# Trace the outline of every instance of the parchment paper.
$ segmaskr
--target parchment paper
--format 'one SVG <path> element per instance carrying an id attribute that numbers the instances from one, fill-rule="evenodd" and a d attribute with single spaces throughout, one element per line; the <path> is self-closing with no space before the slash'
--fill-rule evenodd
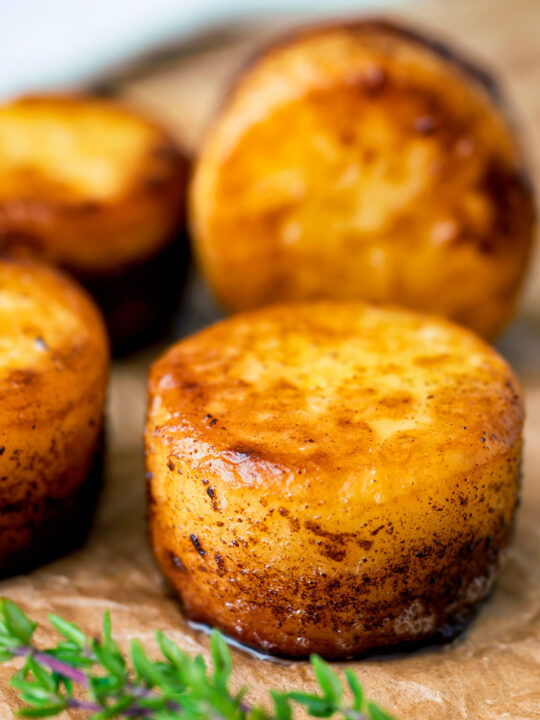
<path id="1" fill-rule="evenodd" d="M 350 663 L 361 679 L 368 694 L 402 720 L 532 720 L 540 717 L 540 336 L 538 258 L 521 313 L 498 345 L 516 369 L 526 390 L 527 414 L 523 499 L 513 553 L 501 575 L 493 596 L 482 608 L 468 631 L 450 645 L 426 648 L 411 654 L 378 656 Z M 208 655 L 206 634 L 189 626 L 154 564 L 147 544 L 141 435 L 145 406 L 145 376 L 148 365 L 162 348 L 156 347 L 114 366 L 110 391 L 109 436 L 105 486 L 93 531 L 85 548 L 34 573 L 0 583 L 0 594 L 11 597 L 46 628 L 46 615 L 52 611 L 80 624 L 88 634 L 99 634 L 104 609 L 111 609 L 115 636 L 125 648 L 134 635 L 153 648 L 153 630 L 159 626 L 189 652 Z M 308 663 L 266 661 L 234 648 L 235 671 L 232 685 L 249 685 L 251 699 L 263 699 L 268 688 L 315 688 Z M 160 111 L 178 95 L 178 84 L 195 91 L 194 74 L 182 74 L 176 65 L 163 76 L 123 85 L 123 93 L 143 99 Z M 199 279 L 192 275 L 173 334 L 179 337 L 218 316 Z M 17 698 L 7 683 L 17 664 L 0 666 L 0 719 L 8 720 L 17 706 Z M 215 92 L 216 78 L 211 74 L 212 61 L 206 56 L 198 59 L 205 81 L 201 106 L 208 107 Z M 487 4 L 469 2 L 468 7 L 484 7 L 484 14 L 472 13 L 485 36 L 501 2 Z M 522 28 L 531 26 L 531 3 L 520 1 L 512 4 L 513 14 L 522 11 Z M 199 115 L 191 103 L 192 124 L 188 144 L 199 135 Z M 523 103 L 531 126 L 538 106 L 537 100 Z M 53 634 L 41 630 L 36 638 L 44 644 L 53 642 Z M 217 77 L 222 78 L 223 50 L 213 56 L 220 68 Z M 518 32 L 515 43 L 527 44 L 527 33 Z M 464 22 L 464 3 L 453 23 Z M 465 23 L 469 38 L 474 37 L 472 21 Z M 537 34 L 531 33 L 528 40 L 537 47 Z M 174 77 L 176 94 L 167 92 Z M 177 104 L 169 116 L 180 115 Z M 334 665 L 340 672 L 345 664 Z"/>

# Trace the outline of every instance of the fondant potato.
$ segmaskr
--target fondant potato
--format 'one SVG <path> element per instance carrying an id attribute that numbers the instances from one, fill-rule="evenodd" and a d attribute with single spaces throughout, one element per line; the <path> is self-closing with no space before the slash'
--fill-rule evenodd
<path id="1" fill-rule="evenodd" d="M 48 268 L 17 261 L 0 261 L 0 576 L 22 572 L 71 549 L 82 542 L 88 529 L 100 483 L 104 408 L 109 362 L 106 332 L 100 315 L 93 303 L 73 281 Z"/>
<path id="2" fill-rule="evenodd" d="M 512 315 L 532 241 L 533 211 L 531 191 L 500 93 L 488 75 L 438 43 L 391 23 L 371 21 L 314 29 L 277 41 L 240 73 L 204 142 L 191 190 L 191 217 L 196 250 L 202 267 L 223 306 L 235 311 L 278 302 L 319 298 L 364 299 L 394 303 L 447 316 L 488 337 L 495 336 Z"/>
<path id="3" fill-rule="evenodd" d="M 151 369 L 146 437 L 150 522 L 154 551 L 164 573 L 180 595 L 188 617 L 214 625 L 250 646 L 288 656 L 304 656 L 314 652 L 330 657 L 345 657 L 378 647 L 456 634 L 492 587 L 503 552 L 509 543 L 518 499 L 523 409 L 519 387 L 508 365 L 476 335 L 445 320 L 397 309 L 371 307 L 358 302 L 324 302 L 277 306 L 235 316 L 174 345 Z"/>
<path id="4" fill-rule="evenodd" d="M 186 247 L 183 229 L 187 162 L 168 134 L 144 116 L 110 101 L 84 96 L 44 96 L 25 98 L 0 106 L 0 255 L 36 258 L 65 268 L 87 286 L 101 304 L 115 345 L 119 350 L 134 346 L 162 326 L 177 298 L 186 260 Z"/>

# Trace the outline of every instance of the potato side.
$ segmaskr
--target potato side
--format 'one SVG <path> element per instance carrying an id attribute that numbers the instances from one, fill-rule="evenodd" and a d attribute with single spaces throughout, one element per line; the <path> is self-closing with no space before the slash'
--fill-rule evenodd
<path id="1" fill-rule="evenodd" d="M 108 343 L 101 317 L 91 301 L 72 281 L 46 268 L 20 262 L 0 261 L 0 574 L 5 575 L 24 571 L 71 549 L 83 540 L 88 529 L 101 481 L 101 463 L 105 395 L 108 376 Z"/>
<path id="2" fill-rule="evenodd" d="M 152 369 L 146 441 L 150 521 L 154 549 L 162 570 L 179 593 L 188 617 L 211 624 L 253 647 L 288 656 L 305 656 L 314 651 L 328 657 L 344 657 L 377 647 L 456 634 L 491 590 L 502 555 L 510 540 L 518 497 L 523 411 L 518 384 L 503 359 L 471 333 L 443 321 L 394 309 L 373 309 L 357 303 L 324 303 L 276 307 L 237 316 L 175 345 Z"/>
<path id="3" fill-rule="evenodd" d="M 512 315 L 533 238 L 533 210 L 532 193 L 503 100 L 493 80 L 477 67 L 429 38 L 385 22 L 368 21 L 305 31 L 278 41 L 242 70 L 216 117 L 201 150 L 190 194 L 194 246 L 202 267 L 220 302 L 235 312 L 281 301 L 335 298 L 390 302 L 451 317 L 487 337 L 495 336 Z"/>

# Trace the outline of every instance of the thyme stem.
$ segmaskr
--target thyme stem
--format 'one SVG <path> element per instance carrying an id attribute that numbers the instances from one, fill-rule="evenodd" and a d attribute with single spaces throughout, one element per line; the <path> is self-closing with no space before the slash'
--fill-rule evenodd
<path id="1" fill-rule="evenodd" d="M 72 681 L 87 688 L 89 684 L 87 675 L 82 671 L 32 646 L 21 646 L 13 649 L 13 654 L 19 657 L 26 657 L 30 656 L 42 666 Z"/>

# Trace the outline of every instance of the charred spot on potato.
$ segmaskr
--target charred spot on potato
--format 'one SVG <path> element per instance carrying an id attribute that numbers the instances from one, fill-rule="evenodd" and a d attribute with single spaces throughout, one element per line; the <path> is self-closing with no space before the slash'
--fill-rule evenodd
<path id="1" fill-rule="evenodd" d="M 150 514 L 153 508 L 157 505 L 157 502 L 154 494 L 152 491 L 151 484 L 150 482 L 152 478 L 152 473 L 147 473 L 146 482 L 146 497 L 147 507 Z"/>
<path id="2" fill-rule="evenodd" d="M 180 558 L 172 551 L 168 549 L 167 553 L 168 557 L 169 564 L 170 563 L 174 570 L 183 573 L 187 573 L 186 567 Z"/>
<path id="3" fill-rule="evenodd" d="M 405 411 L 406 406 L 413 402 L 413 398 L 409 393 L 405 392 L 396 392 L 391 395 L 383 397 L 379 400 L 379 404 L 391 410 L 398 409 L 402 409 Z"/>
<path id="4" fill-rule="evenodd" d="M 206 551 L 203 549 L 197 536 L 197 535 L 192 533 L 191 535 L 190 533 L 190 539 L 193 546 L 199 555 L 203 556 L 203 558 L 206 554 Z"/>
<path id="5" fill-rule="evenodd" d="M 217 551 L 214 555 L 215 562 L 221 572 L 225 570 L 225 562 L 223 556 L 219 553 Z"/>
<path id="6" fill-rule="evenodd" d="M 15 386 L 27 386 L 34 385 L 39 382 L 40 378 L 39 373 L 32 369 L 28 368 L 29 369 L 19 369 L 10 371 L 8 381 Z"/>

